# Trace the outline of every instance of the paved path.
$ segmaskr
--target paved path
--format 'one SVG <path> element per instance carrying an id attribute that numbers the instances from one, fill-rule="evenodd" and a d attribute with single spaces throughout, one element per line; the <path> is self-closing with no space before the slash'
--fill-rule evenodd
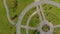
<path id="1" fill-rule="evenodd" d="M 17 23 L 19 25 L 17 25 L 11 20 L 9 15 L 9 11 L 8 7 L 6 3 L 6 0 L 3 0 L 4 6 L 6 10 L 6 14 L 9 22 L 13 25 L 16 25 L 17 30 L 16 28 L 17 32 L 16 34 L 19 34 L 20 32 L 20 25 L 22 28 L 26 28 L 26 26 L 21 25 Z M 33 29 L 33 30 L 37 28 L 28 27 L 29 29 Z M 23 13 L 23 15 L 24 15 L 24 14 Z M 19 21 L 20 21 L 20 20 L 19 19 Z"/>
<path id="2" fill-rule="evenodd" d="M 23 10 L 19 17 L 17 24 L 16 24 L 10 19 L 8 7 L 6 3 L 6 0 L 3 0 L 4 4 L 4 6 L 6 10 L 7 17 L 10 23 L 14 25 L 16 25 L 16 34 L 21 34 L 20 29 L 22 28 L 20 27 L 25 28 L 26 28 L 27 31 L 27 27 L 29 29 L 35 30 L 36 28 L 29 27 L 21 25 L 22 21 L 23 18 L 27 11 L 33 7 L 41 3 L 44 4 L 50 4 L 58 7 L 59 8 L 60 8 L 60 4 L 56 3 L 52 1 L 44 1 L 36 3 L 36 2 L 29 5 Z M 55 26 L 58 27 L 60 26 Z M 29 17 L 29 19 L 30 19 L 30 18 Z M 29 21 L 29 20 L 28 19 L 28 21 Z M 27 33 L 27 32 L 26 31 L 26 33 Z"/>
<path id="3" fill-rule="evenodd" d="M 60 27 L 60 25 L 56 25 L 56 26 L 53 27 L 56 28 Z"/>
<path id="4" fill-rule="evenodd" d="M 6 14 L 9 22 L 13 25 L 15 25 L 15 24 L 11 19 L 9 15 L 9 12 L 8 7 L 6 3 L 6 0 L 3 0 L 4 6 L 6 10 Z"/>

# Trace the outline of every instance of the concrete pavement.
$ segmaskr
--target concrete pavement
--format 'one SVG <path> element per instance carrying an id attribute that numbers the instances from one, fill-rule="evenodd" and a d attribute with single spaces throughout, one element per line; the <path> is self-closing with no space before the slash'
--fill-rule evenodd
<path id="1" fill-rule="evenodd" d="M 38 2 L 37 3 L 36 2 L 29 5 L 23 10 L 22 13 L 19 15 L 19 18 L 17 24 L 13 22 L 10 18 L 10 16 L 9 16 L 9 9 L 8 9 L 8 6 L 7 7 L 6 0 L 3 0 L 4 3 L 4 6 L 6 10 L 6 14 L 9 21 L 11 24 L 16 26 L 16 34 L 21 34 L 21 32 L 20 31 L 21 29 L 20 29 L 22 27 L 22 28 L 26 28 L 26 34 L 28 34 L 27 30 L 28 31 L 28 29 L 31 29 L 34 30 L 38 28 L 32 28 L 32 27 L 30 27 L 27 25 L 27 26 L 23 26 L 21 24 L 22 23 L 22 20 L 24 16 L 28 10 L 37 5 L 39 5 L 41 6 L 41 4 L 40 3 L 42 3 L 42 4 L 49 4 L 57 7 L 60 8 L 60 4 L 57 3 L 52 1 L 41 1 L 41 2 Z M 44 16 L 43 12 L 40 6 L 41 11 L 43 15 Z M 29 22 L 31 18 L 28 19 Z M 55 26 L 55 27 L 60 27 L 60 26 Z M 37 7 L 37 10 L 38 10 L 38 7 Z M 52 26 L 49 26 L 52 27 Z M 52 34 L 53 32 L 51 33 Z M 32 14 L 32 15 L 34 15 Z M 45 19 L 45 17 L 44 18 Z M 27 22 L 29 24 L 29 23 Z M 44 24 L 42 23 L 42 24 Z M 39 14 L 40 15 L 40 14 Z M 45 23 L 45 22 L 44 22 Z M 42 26 L 42 25 L 41 25 Z M 28 26 L 28 27 L 27 26 Z"/>

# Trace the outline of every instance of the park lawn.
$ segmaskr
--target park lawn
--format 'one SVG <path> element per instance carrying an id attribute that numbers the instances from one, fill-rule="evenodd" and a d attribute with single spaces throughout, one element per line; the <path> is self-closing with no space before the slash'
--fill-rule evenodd
<path id="1" fill-rule="evenodd" d="M 0 15 L 2 16 L 0 17 L 0 34 L 14 34 L 15 33 L 15 26 L 14 26 L 9 23 L 6 16 L 6 13 L 4 8 L 4 5 L 3 5 L 3 0 L 0 0 L 0 8 L 1 10 L 0 10 Z M 57 24 L 60 24 L 59 22 L 60 22 L 60 9 L 57 8 L 58 8 L 50 5 L 47 5 L 45 6 L 43 5 L 44 13 L 45 13 L 45 16 L 48 21 L 52 22 L 53 25 L 57 25 Z M 11 18 L 12 17 L 16 14 L 19 16 L 23 9 L 29 4 L 34 1 L 33 0 L 18 0 L 18 6 L 17 6 L 17 9 L 13 12 L 12 8 L 10 7 L 11 5 L 10 5 L 10 0 L 7 0 L 7 4 L 9 8 Z M 31 26 L 31 27 L 37 27 L 39 23 L 39 19 L 38 19 L 39 18 L 37 14 L 36 15 L 32 17 L 32 19 L 31 19 L 29 26 Z M 26 22 L 28 18 L 32 14 L 32 12 L 34 12 L 35 11 L 35 7 L 33 7 L 32 9 L 29 10 L 29 12 L 26 13 L 26 15 L 24 17 L 22 22 L 22 25 L 26 25 Z M 25 34 L 25 29 L 21 29 L 22 34 Z M 29 30 L 30 31 L 29 34 L 33 34 L 34 31 L 31 30 Z M 14 20 L 14 22 L 17 22 L 18 19 L 18 17 Z M 59 34 L 60 32 L 57 31 L 60 31 L 60 30 L 58 30 L 58 27 L 57 30 L 56 30 L 57 32 L 56 33 L 58 32 L 58 34 Z M 49 9 L 50 7 L 52 7 L 52 9 Z M 46 16 L 48 14 L 48 16 Z M 12 27 L 12 29 L 10 29 Z M 49 14 L 48 13 L 49 13 Z M 24 32 L 24 33 L 23 33 Z"/>
<path id="2" fill-rule="evenodd" d="M 15 26 L 11 25 L 8 21 L 6 16 L 6 12 L 3 4 L 3 0 L 0 0 L 0 34 L 14 34 L 15 30 Z M 12 29 L 11 30 L 11 28 L 12 28 Z"/>
<path id="3" fill-rule="evenodd" d="M 17 14 L 19 18 L 19 16 L 20 14 L 25 7 L 32 2 L 34 1 L 32 0 L 17 0 L 17 4 L 18 2 L 17 7 L 14 12 L 11 7 L 11 1 L 14 1 L 12 0 L 7 0 L 8 8 L 9 6 L 10 14 L 11 18 L 15 15 Z M 17 18 L 13 21 L 17 22 L 18 18 Z"/>
<path id="4" fill-rule="evenodd" d="M 60 28 L 55 28 L 54 33 L 52 34 L 60 34 Z"/>
<path id="5" fill-rule="evenodd" d="M 26 6 L 32 2 L 34 1 L 32 0 L 20 0 L 22 1 L 18 0 L 18 4 L 17 9 L 15 9 L 14 13 L 13 11 L 10 4 L 10 0 L 7 0 L 7 4 L 9 8 L 10 14 L 11 18 L 12 17 L 16 14 L 19 16 L 22 11 Z M 21 33 L 23 34 L 25 34 L 25 30 L 26 29 L 21 29 Z M 17 22 L 18 18 L 17 18 L 13 21 L 16 22 Z M 30 33 L 32 34 L 34 32 Z M 24 32 L 24 33 L 23 33 L 23 32 Z"/>
<path id="6" fill-rule="evenodd" d="M 52 22 L 53 25 L 57 25 L 60 24 L 59 21 L 60 23 L 60 9 L 58 9 L 58 8 L 51 5 L 46 5 L 45 7 L 44 14 L 45 12 L 45 16 L 47 20 Z M 50 9 L 48 8 L 53 7 Z M 47 16 L 47 14 L 48 14 L 48 15 Z"/>

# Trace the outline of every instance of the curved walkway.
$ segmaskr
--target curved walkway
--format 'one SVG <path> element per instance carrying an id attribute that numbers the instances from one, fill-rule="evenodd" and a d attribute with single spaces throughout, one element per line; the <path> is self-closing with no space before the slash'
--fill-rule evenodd
<path id="1" fill-rule="evenodd" d="M 19 18 L 17 24 L 16 24 L 10 19 L 8 7 L 6 3 L 6 0 L 3 0 L 5 9 L 6 9 L 6 14 L 8 19 L 11 24 L 16 25 L 16 34 L 21 34 L 20 30 L 22 29 L 20 29 L 21 27 L 24 28 L 28 29 L 26 28 L 30 29 L 34 29 L 35 31 L 36 28 L 29 27 L 21 25 L 22 21 L 23 18 L 27 11 L 33 7 L 41 3 L 44 4 L 48 4 L 53 5 L 59 8 L 60 8 L 60 4 L 56 3 L 52 1 L 46 1 L 36 2 L 38 3 L 35 2 L 27 6 L 22 12 L 19 16 Z M 57 25 L 57 27 L 58 27 L 58 26 Z M 26 31 L 26 33 L 27 33 L 27 32 Z"/>

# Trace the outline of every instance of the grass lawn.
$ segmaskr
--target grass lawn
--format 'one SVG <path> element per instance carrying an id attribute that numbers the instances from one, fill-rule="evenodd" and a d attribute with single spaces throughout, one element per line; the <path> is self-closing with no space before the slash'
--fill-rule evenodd
<path id="1" fill-rule="evenodd" d="M 3 0 L 0 0 L 0 34 L 14 34 L 15 30 L 15 26 L 11 25 L 8 21 L 6 16 L 6 12 L 3 4 Z"/>
<path id="2" fill-rule="evenodd" d="M 0 34 L 15 34 L 16 33 L 15 30 L 16 32 L 16 27 L 10 24 L 8 20 L 7 21 L 6 12 L 3 4 L 3 0 L 0 0 Z M 43 6 L 44 12 L 46 19 L 54 25 L 54 26 L 60 24 L 60 9 L 59 9 L 56 7 L 51 5 L 45 4 Z M 17 4 L 17 8 L 14 9 L 14 12 L 12 8 L 11 9 L 12 4 L 11 6 L 11 1 L 14 1 L 12 0 L 6 0 L 7 2 L 7 3 L 9 10 L 11 19 L 13 17 L 15 17 L 13 16 L 17 14 L 19 16 L 13 20 L 15 22 L 17 22 L 18 18 L 23 9 L 29 4 L 35 0 L 17 0 L 18 3 L 17 2 L 18 6 Z M 37 27 L 39 23 L 40 23 L 38 18 L 39 18 L 37 14 L 33 16 L 30 22 L 29 26 L 33 27 Z M 26 22 L 29 16 L 34 12 L 36 7 L 34 7 L 28 11 L 25 15 L 22 22 L 22 25 L 26 25 Z M 60 28 L 56 28 L 54 32 L 54 34 L 60 34 Z M 26 33 L 24 28 L 21 28 L 21 33 L 23 34 L 25 34 Z M 33 34 L 34 31 L 33 30 L 29 30 L 29 34 Z M 60 0 L 52 0 L 59 3 L 60 3 Z M 24 32 L 25 33 L 23 33 L 23 32 Z"/>

